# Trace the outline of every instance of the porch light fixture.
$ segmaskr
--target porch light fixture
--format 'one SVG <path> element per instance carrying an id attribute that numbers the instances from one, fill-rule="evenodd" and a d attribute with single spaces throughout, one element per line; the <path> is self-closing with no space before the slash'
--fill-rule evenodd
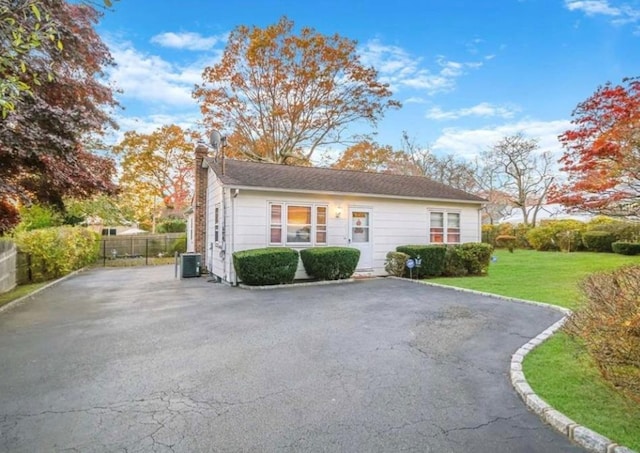
<path id="1" fill-rule="evenodd" d="M 342 213 L 342 208 L 339 204 L 335 209 L 335 216 L 336 218 L 340 218 Z"/>

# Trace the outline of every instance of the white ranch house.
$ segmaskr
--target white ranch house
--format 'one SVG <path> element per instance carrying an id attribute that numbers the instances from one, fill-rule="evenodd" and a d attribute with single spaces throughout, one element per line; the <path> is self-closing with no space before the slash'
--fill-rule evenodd
<path id="1" fill-rule="evenodd" d="M 344 246 L 358 248 L 361 252 L 357 274 L 375 276 L 387 275 L 384 268 L 386 254 L 400 245 L 479 242 L 481 238 L 481 209 L 486 200 L 423 177 L 291 166 L 226 159 L 222 162 L 209 156 L 206 145 L 197 145 L 196 150 L 196 178 L 194 202 L 188 218 L 188 251 L 202 254 L 202 267 L 222 281 L 234 284 L 238 283 L 231 256 L 236 251 L 273 246 L 285 246 L 299 250 L 307 247 Z M 295 278 L 308 278 L 301 263 Z"/>

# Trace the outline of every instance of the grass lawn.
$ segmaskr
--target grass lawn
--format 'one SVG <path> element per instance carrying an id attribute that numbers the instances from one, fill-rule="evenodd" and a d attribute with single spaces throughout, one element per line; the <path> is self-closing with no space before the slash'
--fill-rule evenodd
<path id="1" fill-rule="evenodd" d="M 626 256 L 610 253 L 591 253 L 585 252 L 573 253 L 551 252 L 539 252 L 528 250 L 517 250 L 513 253 L 498 249 L 494 254 L 496 261 L 491 263 L 488 277 L 436 278 L 428 280 L 433 282 L 513 297 L 544 302 L 572 309 L 579 305 L 580 297 L 578 282 L 593 272 L 609 270 L 628 264 L 640 264 L 640 256 Z"/>
<path id="2" fill-rule="evenodd" d="M 563 333 L 558 333 L 527 356 L 524 363 L 524 371 L 531 387 L 548 403 L 578 423 L 588 427 L 620 444 L 640 451 L 640 405 L 624 397 L 602 378 L 594 364 L 580 344 Z M 577 285 L 586 275 L 598 271 L 609 270 L 631 263 L 640 264 L 640 257 L 631 257 L 613 254 L 542 252 L 516 250 L 513 254 L 500 250 L 495 253 L 497 260 L 491 264 L 488 276 L 484 277 L 429 279 L 433 282 L 508 296 L 544 302 L 573 309 L 580 305 L 580 293 Z"/>
<path id="3" fill-rule="evenodd" d="M 2 294 L 0 294 L 0 307 L 19 298 L 27 295 L 33 292 L 47 284 L 49 282 L 43 282 L 41 283 L 36 283 L 17 286 L 17 287 L 10 291 Z"/>

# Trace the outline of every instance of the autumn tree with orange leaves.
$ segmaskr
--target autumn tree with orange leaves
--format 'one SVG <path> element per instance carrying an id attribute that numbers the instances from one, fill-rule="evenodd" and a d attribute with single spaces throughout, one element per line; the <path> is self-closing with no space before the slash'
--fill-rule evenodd
<path id="1" fill-rule="evenodd" d="M 133 210 L 137 222 L 150 225 L 154 233 L 157 220 L 163 210 L 179 214 L 188 207 L 192 193 L 193 163 L 193 145 L 190 140 L 190 133 L 175 125 L 161 127 L 149 134 L 142 134 L 132 131 L 125 133 L 124 139 L 113 148 L 114 154 L 119 158 L 122 171 L 119 182 L 123 204 Z"/>
<path id="2" fill-rule="evenodd" d="M 374 172 L 387 172 L 396 173 L 397 165 L 393 165 L 399 160 L 406 160 L 406 156 L 400 151 L 394 151 L 392 147 L 388 145 L 381 145 L 369 140 L 363 140 L 347 148 L 334 164 L 331 165 L 332 168 L 337 169 L 352 170 Z"/>
<path id="3" fill-rule="evenodd" d="M 563 186 L 556 188 L 553 193 L 553 201 L 560 202 L 570 207 L 605 215 L 618 216 L 636 216 L 640 214 L 640 79 L 624 79 L 623 84 L 614 86 L 609 83 L 598 88 L 594 94 L 578 105 L 573 114 L 573 128 L 559 137 L 566 150 L 560 161 L 562 168 L 568 175 L 568 182 Z"/>
<path id="4" fill-rule="evenodd" d="M 399 102 L 391 99 L 392 94 L 387 84 L 378 81 L 378 73 L 374 68 L 364 66 L 356 52 L 356 42 L 338 35 L 326 36 L 306 26 L 296 34 L 292 20 L 282 17 L 278 23 L 263 28 L 240 26 L 231 31 L 221 62 L 203 70 L 203 83 L 194 89 L 194 97 L 199 99 L 206 126 L 231 130 L 229 147 L 242 154 L 245 159 L 290 164 L 309 162 L 316 150 L 344 142 L 351 137 L 346 130 L 351 123 L 364 120 L 374 125 L 387 109 L 400 106 Z"/>

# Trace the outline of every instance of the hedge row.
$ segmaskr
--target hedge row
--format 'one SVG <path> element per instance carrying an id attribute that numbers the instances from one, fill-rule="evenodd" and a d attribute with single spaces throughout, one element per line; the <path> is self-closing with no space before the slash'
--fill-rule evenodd
<path id="1" fill-rule="evenodd" d="M 360 255 L 360 251 L 354 248 L 340 247 L 321 247 L 304 249 L 299 252 L 291 248 L 277 247 L 268 247 L 266 248 L 254 249 L 235 252 L 233 256 L 233 264 L 239 279 L 246 285 L 272 285 L 293 283 L 298 266 L 298 257 L 300 256 L 306 272 L 310 277 L 322 280 L 335 280 L 349 278 L 355 271 Z"/>
<path id="2" fill-rule="evenodd" d="M 38 269 L 34 269 L 33 281 L 43 281 L 60 277 L 94 262 L 99 257 L 100 236 L 96 233 L 85 228 L 78 227 L 63 226 L 16 232 L 15 243 L 21 251 L 31 255 L 34 262 L 39 263 Z"/>
<path id="3" fill-rule="evenodd" d="M 417 278 L 424 277 L 449 276 L 480 275 L 487 274 L 493 250 L 492 245 L 481 243 L 467 243 L 456 245 L 403 245 L 396 248 L 396 253 L 402 253 L 413 259 L 420 259 L 420 267 L 416 266 L 411 271 L 405 266 L 404 274 L 405 278 L 411 275 Z M 387 254 L 388 274 L 397 275 L 389 270 L 397 270 L 397 263 L 392 264 L 391 259 L 399 259 L 396 255 Z"/>
<path id="4" fill-rule="evenodd" d="M 586 223 L 571 219 L 551 220 L 545 220 L 535 227 L 523 225 L 499 224 L 482 226 L 482 241 L 497 247 L 503 247 L 512 250 L 516 248 L 531 248 L 541 251 L 581 251 L 610 252 L 614 251 L 611 246 L 613 242 L 636 243 L 640 242 L 640 222 L 631 222 L 600 216 Z"/>

